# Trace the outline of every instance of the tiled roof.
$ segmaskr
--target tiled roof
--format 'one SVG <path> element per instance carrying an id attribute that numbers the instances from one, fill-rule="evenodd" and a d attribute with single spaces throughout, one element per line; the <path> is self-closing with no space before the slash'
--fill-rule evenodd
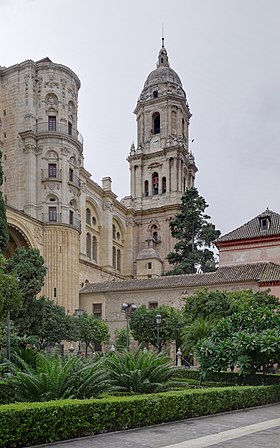
<path id="1" fill-rule="evenodd" d="M 280 281 L 280 265 L 268 262 L 256 263 L 241 265 L 219 267 L 217 271 L 211 273 L 165 276 L 157 278 L 153 278 L 117 281 L 106 281 L 108 282 L 86 284 L 81 291 L 81 295 L 92 292 L 110 292 L 155 289 L 160 289 L 182 287 L 204 286 L 230 283 L 254 281 L 257 282 L 263 282 Z"/>
<path id="2" fill-rule="evenodd" d="M 219 246 L 219 242 L 233 241 L 237 240 L 254 238 L 258 237 L 280 235 L 280 215 L 268 209 L 253 219 L 246 223 L 240 227 L 217 239 L 217 246 Z M 261 230 L 260 222 L 260 218 L 268 218 L 270 224 L 267 230 Z"/>

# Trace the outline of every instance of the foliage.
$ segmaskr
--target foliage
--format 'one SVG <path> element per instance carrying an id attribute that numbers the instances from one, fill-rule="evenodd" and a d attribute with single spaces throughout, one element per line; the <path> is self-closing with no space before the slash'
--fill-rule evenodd
<path id="1" fill-rule="evenodd" d="M 43 403 L 20 403 L 0 406 L 0 444 L 2 448 L 17 448 L 75 438 L 76 437 L 151 425 L 221 412 L 239 409 L 276 402 L 280 400 L 280 386 L 264 386 L 254 387 L 231 387 L 191 390 L 138 396 L 120 397 L 86 400 L 68 400 Z"/>
<path id="2" fill-rule="evenodd" d="M 107 322 L 100 319 L 97 319 L 92 315 L 86 313 L 78 319 L 78 323 L 80 334 L 80 340 L 86 344 L 86 356 L 89 348 L 94 352 L 95 344 L 100 344 L 109 341 L 109 331 Z"/>
<path id="3" fill-rule="evenodd" d="M 210 291 L 206 289 L 196 291 L 190 296 L 185 298 L 186 303 L 183 309 L 183 314 L 185 319 L 188 323 L 200 318 L 204 319 L 213 320 L 226 316 L 230 313 L 231 303 L 230 297 L 229 297 L 227 292 L 223 291 Z"/>
<path id="4" fill-rule="evenodd" d="M 17 280 L 15 276 L 11 274 L 6 273 L 5 270 L 6 261 L 3 255 L 0 254 L 0 318 L 3 317 L 6 319 L 8 311 L 12 311 L 16 309 L 21 306 L 21 294 Z"/>
<path id="5" fill-rule="evenodd" d="M 107 378 L 107 374 L 103 367 L 98 362 L 88 361 L 86 362 L 77 357 L 70 356 L 66 358 L 62 358 L 58 356 L 48 356 L 38 352 L 36 360 L 36 366 L 33 367 L 22 360 L 18 359 L 18 364 L 21 363 L 22 370 L 17 372 L 16 377 L 11 380 L 15 386 L 16 398 L 19 401 L 47 401 L 68 398 L 88 398 L 98 395 L 108 388 Z"/>
<path id="6" fill-rule="evenodd" d="M 13 385 L 10 383 L 5 382 L 7 381 L 1 380 L 0 381 L 0 405 L 5 404 L 11 403 L 15 401 L 15 393 Z"/>
<path id="7" fill-rule="evenodd" d="M 59 344 L 62 340 L 70 341 L 78 339 L 78 332 L 76 320 L 73 316 L 66 314 L 64 307 L 58 305 L 49 299 L 41 296 L 34 304 L 34 308 L 36 311 L 36 320 L 33 320 L 33 324 L 30 328 L 30 332 L 37 338 L 37 345 L 40 349 L 44 349 L 49 345 Z"/>
<path id="8" fill-rule="evenodd" d="M 126 340 L 127 336 L 126 331 L 127 333 L 126 327 L 121 327 L 123 328 L 117 329 L 115 330 L 115 334 L 114 345 L 116 350 L 119 351 L 124 351 L 126 348 Z"/>
<path id="9" fill-rule="evenodd" d="M 214 325 L 214 323 L 201 318 L 194 320 L 191 324 L 184 327 L 182 331 L 182 348 L 185 355 L 189 354 L 198 341 L 208 336 Z"/>
<path id="10" fill-rule="evenodd" d="M 131 393 L 145 393 L 143 394 L 158 392 L 169 389 L 175 384 L 170 381 L 176 371 L 172 366 L 169 359 L 163 356 L 148 352 L 137 351 L 136 353 L 126 352 L 119 354 L 114 354 L 106 359 L 105 364 L 109 371 L 109 377 L 113 390 Z"/>
<path id="11" fill-rule="evenodd" d="M 27 302 L 33 298 L 35 298 L 42 288 L 44 283 L 44 278 L 46 274 L 46 268 L 44 264 L 44 260 L 40 253 L 39 249 L 33 248 L 27 250 L 23 248 L 18 248 L 14 253 L 12 258 L 7 261 L 6 272 L 12 274 L 18 278 L 23 297 L 23 301 Z"/>
<path id="12" fill-rule="evenodd" d="M 149 343 L 161 351 L 161 350 L 167 342 L 179 340 L 181 331 L 183 324 L 182 314 L 179 310 L 169 306 L 163 306 L 152 309 L 147 309 L 145 305 L 138 307 L 131 317 L 130 328 L 134 339 L 140 343 Z M 158 345 L 158 330 L 156 322 L 156 314 L 160 314 L 162 318 L 159 328 L 159 348 Z"/>
<path id="13" fill-rule="evenodd" d="M 270 369 L 272 364 L 276 363 L 280 363 L 280 309 L 273 309 L 266 306 L 255 308 L 245 303 L 239 311 L 226 318 L 222 318 L 213 329 L 209 337 L 199 342 L 194 348 L 203 372 L 225 370 L 230 367 L 238 367 L 241 375 L 252 374 L 261 370 L 265 375 Z"/>
<path id="14" fill-rule="evenodd" d="M 192 187 L 186 191 L 182 197 L 182 201 L 180 211 L 170 223 L 171 236 L 177 240 L 174 247 L 174 252 L 169 253 L 167 256 L 169 263 L 174 266 L 173 270 L 167 272 L 166 275 L 190 274 L 197 272 L 198 269 L 204 272 L 209 272 L 217 269 L 212 249 L 214 240 L 219 237 L 220 231 L 215 229 L 215 225 L 209 222 L 210 217 L 204 213 L 208 205 L 203 197 L 200 196 L 196 188 Z"/>
<path id="15" fill-rule="evenodd" d="M 7 250 L 9 238 L 8 227 L 5 204 L 4 205 L 3 195 L 1 191 L 0 192 L 0 252 L 1 254 L 5 254 L 6 250 Z M 3 170 L 1 161 L 2 157 L 2 152 L 0 149 L 0 187 L 3 183 Z"/>

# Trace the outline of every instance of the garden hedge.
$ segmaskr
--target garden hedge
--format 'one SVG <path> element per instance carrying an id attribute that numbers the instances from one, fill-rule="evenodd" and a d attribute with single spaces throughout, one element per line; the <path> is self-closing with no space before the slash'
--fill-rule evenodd
<path id="1" fill-rule="evenodd" d="M 267 385 L 280 384 L 280 374 L 266 374 L 265 377 L 262 373 L 258 373 L 254 375 L 247 375 L 243 376 L 236 372 L 207 372 L 206 382 L 214 382 L 218 384 L 237 385 L 261 385 L 265 384 Z M 176 376 L 186 379 L 191 379 L 200 380 L 200 372 L 201 371 L 183 368 L 176 373 Z"/>
<path id="2" fill-rule="evenodd" d="M 188 391 L 167 392 L 158 394 L 85 400 L 65 400 L 40 403 L 20 403 L 0 406 L 0 447 L 5 448 L 12 448 L 29 446 L 106 432 L 139 427 L 188 418 L 271 403 L 280 401 L 280 386 L 247 386 L 245 387 L 233 387 L 201 389 Z"/>

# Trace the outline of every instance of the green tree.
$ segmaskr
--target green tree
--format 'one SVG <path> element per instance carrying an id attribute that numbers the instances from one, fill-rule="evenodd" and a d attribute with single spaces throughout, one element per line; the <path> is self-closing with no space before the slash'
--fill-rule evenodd
<path id="1" fill-rule="evenodd" d="M 119 351 L 124 351 L 126 348 L 126 327 L 121 327 L 123 328 L 117 329 L 115 331 L 115 336 L 114 345 L 116 350 Z"/>
<path id="2" fill-rule="evenodd" d="M 7 250 L 9 238 L 8 227 L 5 204 L 4 205 L 3 195 L 1 191 L 0 192 L 0 253 L 5 254 L 6 250 Z M 3 170 L 1 161 L 2 157 L 2 152 L 0 149 L 0 186 L 2 186 L 3 182 Z"/>
<path id="3" fill-rule="evenodd" d="M 34 307 L 36 317 L 30 330 L 32 331 L 32 335 L 36 337 L 37 341 L 37 345 L 40 350 L 44 349 L 49 345 L 59 344 L 65 340 L 67 341 L 78 340 L 78 332 L 76 319 L 72 316 L 65 313 L 64 307 L 58 305 L 49 299 L 44 297 L 35 300 Z"/>
<path id="4" fill-rule="evenodd" d="M 216 264 L 212 250 L 213 246 L 213 241 L 219 237 L 220 231 L 215 229 L 215 225 L 209 222 L 210 217 L 204 213 L 208 205 L 203 197 L 199 195 L 197 189 L 193 187 L 186 191 L 182 197 L 182 201 L 180 209 L 180 213 L 175 216 L 174 220 L 169 223 L 172 237 L 177 240 L 174 247 L 174 252 L 169 253 L 167 256 L 169 263 L 174 266 L 173 270 L 168 271 L 165 275 L 189 274 L 194 273 L 199 269 L 206 273 L 216 269 Z"/>
<path id="5" fill-rule="evenodd" d="M 11 273 L 18 278 L 23 297 L 23 301 L 27 302 L 38 295 L 41 290 L 44 284 L 44 278 L 46 274 L 47 270 L 45 266 L 43 257 L 40 254 L 39 249 L 33 248 L 27 250 L 24 248 L 18 248 L 13 255 L 14 256 L 7 261 L 6 269 L 7 273 Z"/>
<path id="6" fill-rule="evenodd" d="M 88 348 L 90 348 L 93 354 L 96 344 L 101 344 L 109 340 L 109 331 L 107 322 L 100 319 L 97 319 L 92 315 L 86 313 L 78 319 L 79 328 L 80 334 L 80 340 L 85 343 L 86 347 L 86 356 L 88 352 Z"/>
<path id="7" fill-rule="evenodd" d="M 198 318 L 190 324 L 184 327 L 182 331 L 182 348 L 185 355 L 189 355 L 195 345 L 202 339 L 206 338 L 210 333 L 214 325 L 214 322 L 206 320 L 202 318 Z"/>
<path id="8" fill-rule="evenodd" d="M 131 317 L 130 327 L 133 338 L 140 343 L 150 343 L 160 351 L 167 342 L 175 341 L 179 340 L 183 323 L 182 314 L 179 310 L 169 306 L 163 306 L 152 309 L 147 309 L 145 305 L 140 306 L 142 307 L 137 308 Z M 160 314 L 162 318 L 159 328 L 159 348 L 158 345 L 158 328 L 156 322 L 156 314 Z"/>
<path id="9" fill-rule="evenodd" d="M 227 317 L 221 319 L 212 330 L 210 336 L 199 342 L 195 347 L 196 354 L 203 372 L 223 370 L 235 366 L 239 368 L 240 374 L 250 374 L 259 371 L 266 373 L 270 367 L 271 363 L 276 363 L 280 362 L 280 306 L 272 308 L 267 306 L 252 307 L 250 304 L 245 304 L 240 310 Z"/>
<path id="10" fill-rule="evenodd" d="M 199 318 L 210 320 L 216 320 L 222 317 L 229 315 L 231 312 L 231 307 L 232 299 L 226 291 L 212 291 L 205 289 L 201 290 L 195 291 L 192 295 L 185 298 L 186 303 L 183 309 L 183 314 L 186 322 L 190 323 Z"/>

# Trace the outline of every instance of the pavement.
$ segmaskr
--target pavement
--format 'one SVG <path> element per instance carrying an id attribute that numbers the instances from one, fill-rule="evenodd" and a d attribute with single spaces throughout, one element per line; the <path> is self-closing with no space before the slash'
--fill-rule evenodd
<path id="1" fill-rule="evenodd" d="M 58 448 L 201 448 L 205 447 L 220 448 L 278 448 L 280 445 L 280 404 L 274 404 L 265 406 L 203 417 L 188 419 L 176 422 L 136 429 L 104 434 L 49 444 L 40 445 L 40 448 L 45 448 L 49 447 Z"/>

